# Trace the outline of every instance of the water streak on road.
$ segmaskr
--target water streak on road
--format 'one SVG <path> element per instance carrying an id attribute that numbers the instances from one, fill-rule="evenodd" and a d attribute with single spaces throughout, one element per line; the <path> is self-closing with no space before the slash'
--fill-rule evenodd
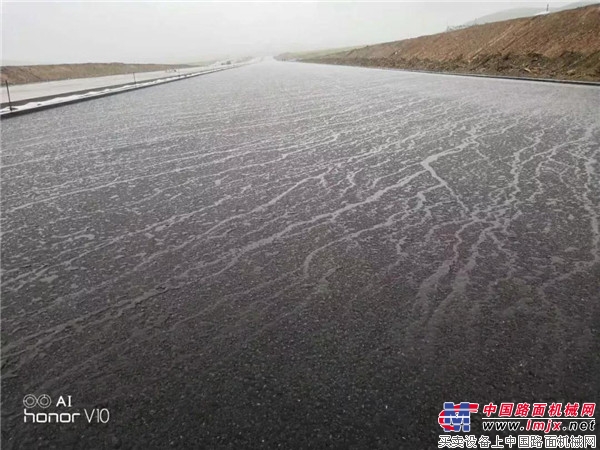
<path id="1" fill-rule="evenodd" d="M 148 447 L 302 447 L 413 448 L 434 443 L 442 401 L 596 401 L 600 363 L 600 88 L 482 79 L 291 63 L 265 63 L 6 121 L 2 130 L 2 333 L 4 444 L 10 449 L 50 443 L 96 449 L 108 444 Z M 80 407 L 109 407 L 114 419 L 104 428 L 81 423 L 58 427 L 23 424 L 22 397 L 29 393 L 71 396 Z"/>

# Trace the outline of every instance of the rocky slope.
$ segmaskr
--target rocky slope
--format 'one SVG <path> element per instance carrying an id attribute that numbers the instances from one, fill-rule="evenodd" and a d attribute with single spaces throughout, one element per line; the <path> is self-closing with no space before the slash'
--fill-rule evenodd
<path id="1" fill-rule="evenodd" d="M 188 66 L 182 65 L 150 64 L 99 63 L 86 63 L 84 64 L 33 65 L 21 66 L 8 66 L 2 67 L 0 76 L 3 84 L 6 79 L 11 84 L 20 84 L 59 80 L 77 78 L 84 78 L 124 74 L 138 72 L 147 72 L 174 69 Z"/>
<path id="2" fill-rule="evenodd" d="M 541 16 L 497 22 L 439 34 L 368 46 L 321 57 L 304 58 L 303 61 L 338 64 L 467 73 L 588 80 L 600 81 L 600 4 Z"/>

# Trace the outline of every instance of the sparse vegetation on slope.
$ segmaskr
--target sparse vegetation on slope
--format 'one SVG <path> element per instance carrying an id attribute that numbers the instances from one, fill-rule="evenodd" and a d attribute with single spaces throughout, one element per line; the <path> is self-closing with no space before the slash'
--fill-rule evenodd
<path id="1" fill-rule="evenodd" d="M 87 63 L 83 64 L 31 65 L 23 66 L 6 66 L 1 68 L 1 82 L 7 81 L 11 84 L 21 84 L 77 78 L 84 78 L 105 76 L 126 74 L 136 72 L 146 72 L 157 71 L 189 67 L 188 65 L 142 64 L 106 63 Z"/>
<path id="2" fill-rule="evenodd" d="M 301 60 L 309 62 L 451 72 L 600 81 L 600 4 L 546 15 L 486 24 L 450 32 L 364 47 L 319 57 L 309 57 Z"/>
<path id="3" fill-rule="evenodd" d="M 308 51 L 298 52 L 287 52 L 279 55 L 275 57 L 275 59 L 285 61 L 295 61 L 310 58 L 316 58 L 328 56 L 333 54 L 337 54 L 341 52 L 346 52 L 360 47 L 345 47 L 343 48 L 329 49 Z"/>

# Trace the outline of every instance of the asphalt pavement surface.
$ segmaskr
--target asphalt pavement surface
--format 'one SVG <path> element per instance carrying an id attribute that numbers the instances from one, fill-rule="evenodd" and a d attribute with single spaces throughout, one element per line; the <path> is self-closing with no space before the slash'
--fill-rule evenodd
<path id="1" fill-rule="evenodd" d="M 272 448 L 435 449 L 442 430 L 437 420 L 444 402 L 597 402 L 600 388 L 600 88 L 412 73 L 397 71 L 294 63 L 268 62 L 10 119 L 2 122 L 2 448 L 144 448 Z M 43 393 L 52 399 L 50 407 L 42 407 Z M 483 433 L 474 419 L 474 433 Z"/>

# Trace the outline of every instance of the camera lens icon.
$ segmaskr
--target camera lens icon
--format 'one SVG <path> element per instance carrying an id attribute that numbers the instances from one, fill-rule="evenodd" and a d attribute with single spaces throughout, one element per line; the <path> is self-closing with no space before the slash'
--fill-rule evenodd
<path id="1" fill-rule="evenodd" d="M 37 398 L 32 394 L 27 394 L 23 399 L 23 403 L 26 408 L 32 408 L 36 406 L 37 404 Z"/>
<path id="2" fill-rule="evenodd" d="M 42 408 L 48 408 L 51 404 L 52 401 L 51 400 L 50 396 L 46 394 L 44 394 L 39 397 L 38 397 L 37 401 L 38 405 Z"/>
<path id="3" fill-rule="evenodd" d="M 32 394 L 27 394 L 23 399 L 23 403 L 26 408 L 33 408 L 36 406 L 43 408 L 47 408 L 51 405 L 52 401 L 50 396 L 46 394 L 43 394 L 38 397 Z"/>

